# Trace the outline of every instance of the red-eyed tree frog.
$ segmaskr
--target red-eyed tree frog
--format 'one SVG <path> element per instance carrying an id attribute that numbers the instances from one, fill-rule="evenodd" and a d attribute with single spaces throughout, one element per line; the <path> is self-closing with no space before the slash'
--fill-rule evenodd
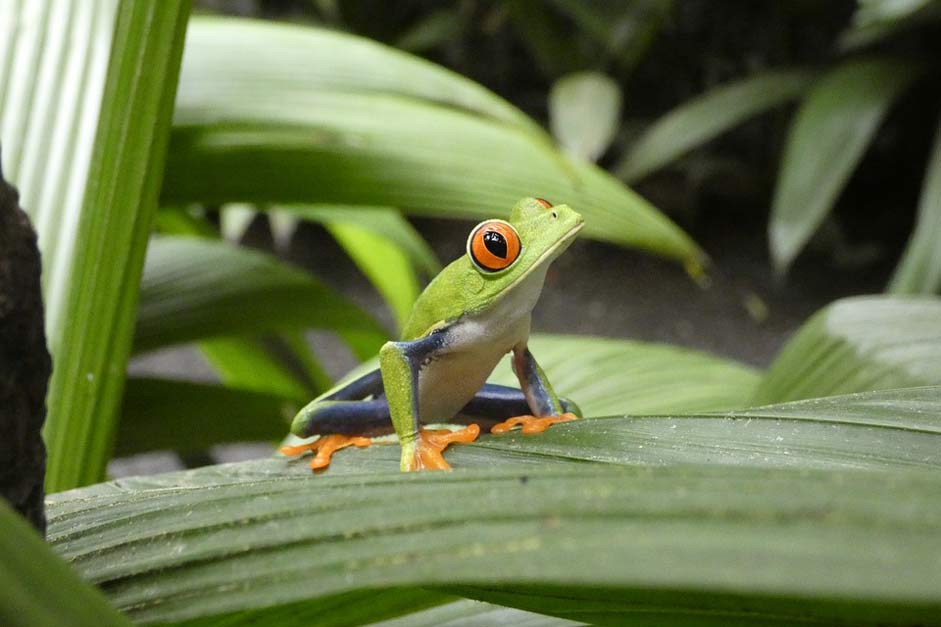
<path id="1" fill-rule="evenodd" d="M 305 406 L 293 420 L 291 432 L 300 437 L 322 436 L 309 444 L 282 447 L 282 452 L 291 456 L 310 450 L 316 454 L 310 466 L 315 469 L 327 466 L 334 451 L 350 445 L 367 446 L 371 436 L 395 431 L 401 446 L 401 471 L 450 468 L 441 453 L 450 443 L 475 441 L 482 424 L 501 434 L 520 424 L 524 433 L 539 433 L 554 423 L 577 419 L 581 412 L 573 402 L 557 396 L 546 376 L 527 347 L 532 311 L 539 298 L 549 264 L 566 250 L 584 224 L 582 216 L 566 205 L 553 206 L 543 199 L 525 198 L 515 205 L 508 221 L 490 218 L 473 228 L 467 240 L 466 253 L 441 271 L 418 298 L 404 328 L 401 341 L 388 341 L 379 352 L 380 367 L 345 385 L 334 388 Z M 521 389 L 485 384 L 499 360 L 509 352 Z M 460 431 L 422 429 L 423 424 L 448 422 L 469 425 Z"/>

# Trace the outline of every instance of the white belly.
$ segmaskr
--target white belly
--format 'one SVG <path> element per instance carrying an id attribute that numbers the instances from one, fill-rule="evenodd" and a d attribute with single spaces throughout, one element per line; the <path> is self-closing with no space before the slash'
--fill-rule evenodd
<path id="1" fill-rule="evenodd" d="M 419 375 L 419 415 L 422 423 L 446 422 L 455 416 L 478 392 L 501 359 L 517 344 L 527 339 L 529 331 L 530 317 L 528 312 L 525 317 L 504 328 L 482 335 L 482 330 L 473 320 L 461 323 L 451 332 L 453 340 L 447 351 L 421 369 Z"/>
<path id="2" fill-rule="evenodd" d="M 445 422 L 453 418 L 478 392 L 500 360 L 518 344 L 525 343 L 529 336 L 532 310 L 540 295 L 546 271 L 544 266 L 537 269 L 485 312 L 456 323 L 446 331 L 448 335 L 447 348 L 430 363 L 423 367 L 419 374 L 419 416 L 422 423 Z"/>

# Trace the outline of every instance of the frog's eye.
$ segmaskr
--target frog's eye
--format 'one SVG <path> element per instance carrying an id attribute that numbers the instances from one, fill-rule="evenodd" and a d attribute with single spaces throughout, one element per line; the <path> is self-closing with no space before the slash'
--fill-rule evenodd
<path id="1" fill-rule="evenodd" d="M 515 262 L 519 256 L 521 248 L 520 238 L 514 227 L 505 221 L 493 219 L 481 223 L 471 231 L 467 244 L 468 255 L 477 268 L 485 272 L 496 272 L 507 268 Z"/>

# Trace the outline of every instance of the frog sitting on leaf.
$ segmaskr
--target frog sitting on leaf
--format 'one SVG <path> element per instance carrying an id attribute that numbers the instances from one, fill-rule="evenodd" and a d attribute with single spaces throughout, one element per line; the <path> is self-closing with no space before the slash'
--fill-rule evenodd
<path id="1" fill-rule="evenodd" d="M 449 469 L 441 453 L 449 444 L 474 442 L 480 431 L 478 424 L 493 425 L 491 431 L 498 434 L 521 424 L 524 433 L 540 433 L 553 423 L 574 420 L 581 413 L 573 402 L 558 397 L 527 346 L 532 311 L 540 295 L 549 264 L 568 247 L 584 224 L 582 217 L 566 205 L 553 206 L 543 199 L 527 198 L 516 203 L 508 222 L 497 219 L 486 220 L 470 231 L 466 254 L 443 269 L 417 299 L 400 341 L 388 341 L 379 352 L 380 367 L 347 384 L 332 389 L 303 408 L 295 418 L 290 431 L 299 437 L 322 436 L 309 444 L 282 447 L 282 452 L 291 456 L 310 450 L 316 452 L 310 467 L 315 469 L 327 466 L 334 451 L 350 445 L 365 446 L 371 442 L 367 436 L 390 432 L 390 421 L 401 446 L 401 470 Z M 500 359 L 511 350 L 513 367 L 522 390 L 485 383 Z M 444 422 L 468 424 L 460 431 L 422 429 L 423 424 Z"/>

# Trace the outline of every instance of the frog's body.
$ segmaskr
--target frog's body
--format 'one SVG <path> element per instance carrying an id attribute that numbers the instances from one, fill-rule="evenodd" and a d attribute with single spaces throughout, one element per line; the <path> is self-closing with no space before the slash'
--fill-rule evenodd
<path id="1" fill-rule="evenodd" d="M 476 226 L 468 240 L 468 254 L 449 264 L 428 286 L 416 302 L 400 341 L 386 343 L 380 354 L 380 369 L 325 394 L 305 407 L 294 420 L 291 432 L 303 437 L 319 434 L 377 433 L 394 427 L 402 446 L 402 467 L 404 471 L 428 467 L 447 468 L 439 452 L 452 441 L 473 441 L 478 431 L 476 423 L 455 434 L 441 433 L 425 435 L 419 424 L 461 421 L 477 423 L 511 418 L 527 405 L 533 416 L 511 419 L 537 432 L 555 421 L 574 419 L 575 404 L 557 397 L 526 346 L 530 330 L 531 313 L 539 297 L 549 264 L 566 249 L 583 224 L 581 216 L 565 205 L 553 207 L 542 200 L 530 198 L 516 203 L 509 223 L 493 219 Z M 502 357 L 510 351 L 522 391 L 484 384 Z M 288 454 L 311 448 L 330 451 L 315 458 L 316 468 L 328 464 L 331 449 L 351 444 L 363 445 L 369 441 L 330 435 L 336 439 L 303 447 L 286 447 Z"/>

